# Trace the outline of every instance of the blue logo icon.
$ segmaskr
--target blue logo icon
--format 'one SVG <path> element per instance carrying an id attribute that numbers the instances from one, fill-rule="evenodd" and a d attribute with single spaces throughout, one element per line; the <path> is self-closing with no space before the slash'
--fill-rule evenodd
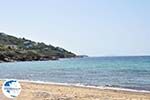
<path id="1" fill-rule="evenodd" d="M 13 98 L 17 97 L 20 93 L 21 92 L 21 88 L 20 83 L 16 80 L 7 80 L 3 83 L 2 90 L 5 96 L 9 98 Z"/>

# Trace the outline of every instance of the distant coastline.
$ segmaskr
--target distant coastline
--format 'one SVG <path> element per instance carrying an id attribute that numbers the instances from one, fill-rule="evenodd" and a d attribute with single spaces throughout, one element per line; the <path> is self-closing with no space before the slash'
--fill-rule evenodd
<path id="1" fill-rule="evenodd" d="M 51 45 L 44 44 L 46 43 L 37 42 L 23 38 L 19 38 L 5 34 L 6 33 L 0 33 L 0 62 L 7 62 L 24 61 L 41 61 L 54 60 L 58 60 L 60 58 L 72 58 L 77 57 L 77 55 L 60 47 L 56 47 Z"/>

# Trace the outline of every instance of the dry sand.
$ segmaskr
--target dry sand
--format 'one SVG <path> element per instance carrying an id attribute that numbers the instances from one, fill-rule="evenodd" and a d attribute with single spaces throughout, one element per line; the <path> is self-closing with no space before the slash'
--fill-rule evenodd
<path id="1" fill-rule="evenodd" d="M 104 89 L 100 89 L 88 88 L 72 86 L 59 85 L 53 84 L 41 84 L 37 83 L 21 82 L 22 90 L 20 95 L 16 98 L 13 100 L 150 100 L 150 93 L 136 92 L 126 91 L 118 90 Z M 0 100 L 11 100 L 13 99 L 9 99 L 3 95 L 2 91 L 0 89 Z M 0 83 L 1 87 L 2 85 L 2 80 Z"/>

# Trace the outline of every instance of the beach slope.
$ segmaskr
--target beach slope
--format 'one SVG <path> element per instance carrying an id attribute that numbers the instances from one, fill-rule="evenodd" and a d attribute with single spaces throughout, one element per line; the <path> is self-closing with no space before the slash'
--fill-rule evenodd
<path id="1" fill-rule="evenodd" d="M 21 82 L 22 89 L 21 94 L 15 99 L 18 100 L 150 100 L 150 93 L 125 91 L 121 90 L 105 89 L 87 88 L 83 87 L 71 86 L 62 85 L 54 84 L 47 84 L 27 82 Z M 0 98 L 3 100 L 10 100 L 4 96 L 1 90 L 0 91 Z M 2 87 L 2 83 L 3 83 L 1 80 L 0 84 Z"/>

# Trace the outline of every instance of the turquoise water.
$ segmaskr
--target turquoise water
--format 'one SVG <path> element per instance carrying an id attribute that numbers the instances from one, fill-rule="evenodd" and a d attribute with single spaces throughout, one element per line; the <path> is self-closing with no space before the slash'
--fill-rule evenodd
<path id="1" fill-rule="evenodd" d="M 140 56 L 142 57 L 102 57 L 84 58 L 66 59 L 55 61 L 46 61 L 22 62 L 4 63 L 0 63 L 0 78 L 3 79 L 12 79 L 29 80 L 36 81 L 55 82 L 64 83 L 77 84 L 79 83 L 84 85 L 101 86 L 106 86 L 119 87 L 132 89 L 145 90 L 150 90 L 150 57 L 146 56 L 144 57 Z"/>

